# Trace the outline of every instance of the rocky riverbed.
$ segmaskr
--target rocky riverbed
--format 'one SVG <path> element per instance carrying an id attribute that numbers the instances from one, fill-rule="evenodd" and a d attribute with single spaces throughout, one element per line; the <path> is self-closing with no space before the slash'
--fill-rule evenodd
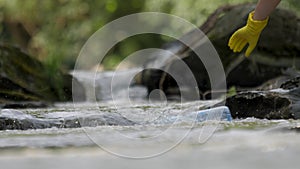
<path id="1" fill-rule="evenodd" d="M 168 103 L 168 105 L 150 104 L 144 101 L 120 107 L 118 114 L 125 118 L 139 123 L 152 122 L 148 125 L 120 125 L 116 126 L 102 125 L 94 127 L 72 128 L 65 128 L 55 127 L 43 129 L 13 130 L 0 130 L 0 147 L 1 151 L 0 158 L 1 166 L 5 168 L 17 168 L 21 166 L 25 169 L 40 168 L 69 168 L 78 169 L 83 167 L 88 168 L 118 168 L 126 166 L 132 168 L 180 168 L 184 167 L 193 168 L 203 167 L 208 168 L 291 168 L 298 168 L 297 160 L 300 149 L 299 120 L 271 120 L 250 118 L 242 119 L 236 119 L 232 121 L 213 121 L 193 124 L 185 121 L 176 125 L 153 123 L 172 115 L 180 114 L 181 110 L 189 111 L 191 107 L 203 108 L 216 103 L 211 101 L 186 102 L 182 104 L 176 103 Z M 30 109 L 21 109 L 20 111 L 32 116 L 47 120 L 55 118 L 90 117 L 90 113 L 97 110 L 98 114 L 110 114 L 114 117 L 115 102 L 99 103 L 90 103 L 75 104 L 71 103 L 57 104 L 52 108 Z M 206 137 L 205 132 L 210 133 L 209 139 L 204 141 L 200 138 Z M 119 120 L 124 123 L 129 120 Z M 133 158 L 143 158 L 137 161 Z"/>

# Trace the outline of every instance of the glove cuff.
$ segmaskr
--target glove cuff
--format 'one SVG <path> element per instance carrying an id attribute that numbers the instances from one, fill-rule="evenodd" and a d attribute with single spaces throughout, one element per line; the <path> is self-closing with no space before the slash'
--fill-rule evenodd
<path id="1" fill-rule="evenodd" d="M 247 23 L 248 27 L 251 29 L 251 32 L 256 33 L 260 33 L 266 26 L 268 22 L 269 18 L 268 16 L 265 20 L 255 20 L 253 19 L 254 13 L 254 11 L 253 11 L 249 13 Z"/>

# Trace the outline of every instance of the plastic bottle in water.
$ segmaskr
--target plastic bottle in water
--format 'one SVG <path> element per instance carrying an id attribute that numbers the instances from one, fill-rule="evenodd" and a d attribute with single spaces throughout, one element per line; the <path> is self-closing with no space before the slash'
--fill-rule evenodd
<path id="1" fill-rule="evenodd" d="M 226 106 L 219 106 L 221 107 L 210 108 L 212 109 L 207 109 L 196 112 L 197 114 L 196 120 L 197 122 L 201 122 L 209 120 L 215 120 L 228 121 L 232 121 L 232 117 L 229 108 Z"/>
<path id="2" fill-rule="evenodd" d="M 166 123 L 175 123 L 188 122 L 186 123 L 195 122 L 214 121 L 232 121 L 232 117 L 229 108 L 226 106 L 219 106 L 221 107 L 216 107 L 208 109 L 192 112 L 182 114 L 182 115 L 168 117 L 168 118 L 163 121 Z"/>

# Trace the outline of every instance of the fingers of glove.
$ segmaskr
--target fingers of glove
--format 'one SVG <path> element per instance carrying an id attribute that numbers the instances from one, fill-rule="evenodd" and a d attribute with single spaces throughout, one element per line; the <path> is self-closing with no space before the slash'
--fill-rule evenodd
<path id="1" fill-rule="evenodd" d="M 233 52 L 238 52 L 238 49 L 240 45 L 244 40 L 245 39 L 238 39 L 238 40 L 235 45 L 233 49 Z"/>
<path id="2" fill-rule="evenodd" d="M 237 35 L 236 37 L 236 33 L 232 35 L 229 41 L 228 46 L 229 46 L 231 50 L 233 50 L 237 40 L 238 40 Z"/>
<path id="3" fill-rule="evenodd" d="M 246 57 L 250 56 L 250 55 L 254 49 L 256 45 L 256 43 L 250 43 L 249 46 L 246 51 L 245 55 Z"/>
<path id="4" fill-rule="evenodd" d="M 232 50 L 235 52 L 235 49 L 240 42 L 242 40 L 239 38 L 235 38 L 233 42 L 231 43 L 230 48 Z"/>
<path id="5" fill-rule="evenodd" d="M 247 43 L 247 41 L 243 39 L 237 47 L 236 50 L 237 52 L 241 52 L 241 51 L 245 46 Z"/>

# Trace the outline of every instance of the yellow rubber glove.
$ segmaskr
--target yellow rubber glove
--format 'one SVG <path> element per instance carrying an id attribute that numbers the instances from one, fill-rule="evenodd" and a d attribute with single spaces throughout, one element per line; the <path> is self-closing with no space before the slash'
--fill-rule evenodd
<path id="1" fill-rule="evenodd" d="M 262 21 L 254 20 L 253 19 L 254 11 L 249 14 L 246 26 L 243 27 L 236 31 L 231 37 L 229 41 L 228 45 L 233 52 L 239 52 L 244 48 L 246 44 L 250 44 L 249 45 L 246 51 L 245 56 L 248 57 L 254 49 L 258 41 L 260 35 L 263 29 L 264 29 L 268 22 L 268 18 Z"/>

